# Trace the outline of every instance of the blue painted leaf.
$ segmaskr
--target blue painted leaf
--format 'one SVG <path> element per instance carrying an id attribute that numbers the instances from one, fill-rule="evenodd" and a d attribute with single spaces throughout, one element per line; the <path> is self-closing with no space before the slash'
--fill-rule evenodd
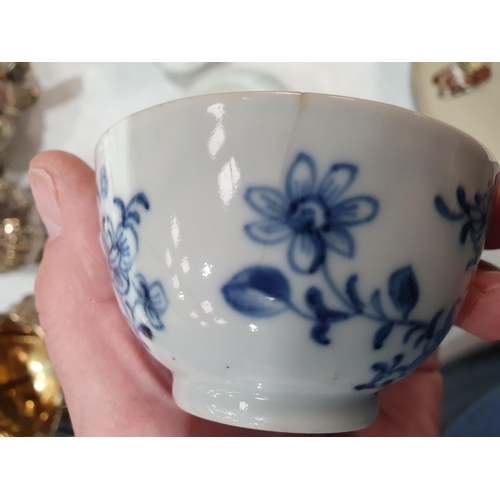
<path id="1" fill-rule="evenodd" d="M 383 362 L 377 362 L 372 365 L 372 370 L 377 372 L 384 373 L 388 371 L 389 370 L 389 366 L 387 363 Z"/>
<path id="2" fill-rule="evenodd" d="M 459 220 L 464 217 L 464 213 L 456 213 L 452 212 L 446 204 L 441 196 L 436 196 L 435 200 L 435 207 L 439 214 L 448 220 L 453 221 Z"/>
<path id="3" fill-rule="evenodd" d="M 116 197 L 113 199 L 113 203 L 119 207 L 122 218 L 123 219 L 127 218 L 126 217 L 126 208 L 124 203 L 120 198 Z"/>
<path id="4" fill-rule="evenodd" d="M 461 186 L 460 185 L 457 189 L 457 199 L 464 214 L 469 215 L 470 211 L 470 207 L 466 200 L 466 198 L 465 189 Z"/>
<path id="5" fill-rule="evenodd" d="M 474 249 L 478 249 L 478 245 L 479 246 L 484 235 L 484 231 L 482 229 L 478 230 L 471 230 L 470 235 L 471 235 L 471 239 L 473 246 Z"/>
<path id="6" fill-rule="evenodd" d="M 440 318 L 444 312 L 444 310 L 440 310 L 433 318 L 430 323 L 426 331 L 426 338 L 428 339 L 432 339 L 436 330 L 437 324 Z"/>
<path id="7" fill-rule="evenodd" d="M 368 389 L 372 389 L 376 388 L 376 385 L 373 383 L 368 383 L 366 384 L 361 384 L 354 387 L 354 389 L 359 391 L 362 390 Z"/>
<path id="8" fill-rule="evenodd" d="M 222 289 L 223 296 L 229 305 L 239 312 L 249 316 L 258 317 L 269 317 L 277 315 L 283 312 L 287 309 L 290 302 L 290 287 L 287 279 L 278 269 L 270 267 L 258 266 L 254 266 L 245 269 L 233 277 Z"/>
<path id="9" fill-rule="evenodd" d="M 127 214 L 127 216 L 126 221 L 123 221 L 123 225 L 128 225 L 130 220 L 132 220 L 138 225 L 140 224 L 141 220 L 139 213 L 136 211 L 129 211 Z"/>
<path id="10" fill-rule="evenodd" d="M 381 302 L 381 293 L 379 289 L 375 290 L 372 295 L 370 301 L 373 308 L 382 319 L 384 319 L 387 317 L 382 307 Z"/>
<path id="11" fill-rule="evenodd" d="M 141 205 L 147 210 L 149 210 L 150 206 L 149 201 L 147 197 L 143 192 L 137 194 L 132 198 L 127 207 L 127 210 L 131 208 L 133 204 L 137 203 Z"/>
<path id="12" fill-rule="evenodd" d="M 404 354 L 401 354 L 401 353 L 393 357 L 393 364 L 391 368 L 394 369 L 400 365 L 400 364 L 404 358 Z"/>
<path id="13" fill-rule="evenodd" d="M 423 328 L 423 327 L 419 325 L 414 325 L 416 326 L 412 326 L 406 333 L 403 340 L 403 343 L 406 344 L 409 340 L 413 334 L 415 332 Z"/>
<path id="14" fill-rule="evenodd" d="M 389 322 L 384 324 L 379 328 L 375 334 L 373 345 L 374 349 L 379 349 L 383 347 L 384 342 L 391 332 L 394 326 L 394 322 Z"/>
<path id="15" fill-rule="evenodd" d="M 360 298 L 357 290 L 357 286 L 358 274 L 353 274 L 346 283 L 346 293 L 356 311 L 360 313 L 363 311 L 365 304 Z"/>
<path id="16" fill-rule="evenodd" d="M 471 268 L 475 266 L 477 262 L 477 259 L 475 258 L 469 260 L 466 266 L 466 271 L 467 271 Z"/>
<path id="17" fill-rule="evenodd" d="M 406 267 L 399 269 L 392 273 L 389 279 L 389 295 L 396 309 L 401 312 L 404 320 L 406 320 L 410 313 L 417 303 L 419 299 L 419 286 L 413 270 L 411 266 L 406 266 Z"/>
<path id="18" fill-rule="evenodd" d="M 311 332 L 311 336 L 313 340 L 322 345 L 326 345 L 330 344 L 330 340 L 326 336 L 330 328 L 328 324 L 322 323 L 317 323 L 313 328 Z"/>
<path id="19" fill-rule="evenodd" d="M 414 347 L 415 349 L 418 348 L 421 343 L 426 337 L 426 333 L 425 332 L 419 336 L 416 340 L 414 344 Z"/>
<path id="20" fill-rule="evenodd" d="M 153 339 L 153 334 L 150 328 L 144 324 L 140 324 L 138 328 L 139 332 L 140 332 L 144 335 L 149 339 Z"/>
<path id="21" fill-rule="evenodd" d="M 463 226 L 460 232 L 459 240 L 462 245 L 465 244 L 467 237 L 469 233 L 472 229 L 473 228 L 473 224 L 472 220 L 468 220 Z"/>
<path id="22" fill-rule="evenodd" d="M 455 310 L 456 309 L 452 308 L 447 315 L 444 322 L 443 326 L 436 331 L 433 336 L 429 345 L 429 349 L 432 351 L 435 350 L 444 339 L 452 326 L 455 314 Z"/>

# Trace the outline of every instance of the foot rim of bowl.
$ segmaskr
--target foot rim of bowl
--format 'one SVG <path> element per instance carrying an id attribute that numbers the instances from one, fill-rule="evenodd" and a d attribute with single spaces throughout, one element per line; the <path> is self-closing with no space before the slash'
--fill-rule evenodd
<path id="1" fill-rule="evenodd" d="M 225 383 L 219 385 L 196 380 L 190 377 L 174 375 L 173 394 L 176 404 L 183 410 L 193 415 L 209 420 L 229 425 L 252 429 L 287 433 L 310 434 L 325 434 L 349 432 L 365 428 L 373 423 L 378 413 L 378 398 L 376 394 L 334 393 L 322 394 L 299 391 L 295 388 L 288 392 L 268 392 Z"/>

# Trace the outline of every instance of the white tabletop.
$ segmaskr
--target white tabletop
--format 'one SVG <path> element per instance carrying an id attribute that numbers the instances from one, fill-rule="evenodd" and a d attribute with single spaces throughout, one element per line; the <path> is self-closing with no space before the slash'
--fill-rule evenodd
<path id="1" fill-rule="evenodd" d="M 33 72 L 41 90 L 41 95 L 37 104 L 23 115 L 20 130 L 11 149 L 8 165 L 14 179 L 26 170 L 29 160 L 39 151 L 50 149 L 65 150 L 78 156 L 92 166 L 95 146 L 101 135 L 112 125 L 129 114 L 163 102 L 219 87 L 227 90 L 231 87 L 252 86 L 254 90 L 266 89 L 270 86 L 280 87 L 284 90 L 316 92 L 351 96 L 384 102 L 410 109 L 415 109 L 411 89 L 411 63 L 240 63 L 212 64 L 198 71 L 196 78 L 174 75 L 167 76 L 158 65 L 147 63 L 33 63 Z M 0 311 L 4 311 L 27 294 L 32 293 L 36 274 L 36 265 L 0 276 Z M 464 355 L 482 345 L 478 340 L 455 327 L 441 346 L 440 354 L 443 364 Z M 500 265 L 500 251 L 487 252 L 487 260 Z"/>

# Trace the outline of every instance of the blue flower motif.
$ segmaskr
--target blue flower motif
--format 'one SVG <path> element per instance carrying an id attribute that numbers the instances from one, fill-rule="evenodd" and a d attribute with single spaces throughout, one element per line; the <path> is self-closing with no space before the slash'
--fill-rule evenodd
<path id="1" fill-rule="evenodd" d="M 129 272 L 132 266 L 133 261 L 137 252 L 137 241 L 133 238 L 133 234 L 124 230 L 123 226 L 119 225 L 115 230 L 108 216 L 104 222 L 103 243 L 105 251 L 108 257 L 108 262 L 110 267 L 113 284 L 120 294 L 126 295 L 130 287 Z"/>
<path id="2" fill-rule="evenodd" d="M 134 197 L 126 207 L 121 199 L 115 198 L 114 203 L 120 210 L 120 220 L 115 230 L 110 216 L 105 217 L 103 223 L 103 243 L 104 249 L 107 255 L 113 282 L 118 292 L 124 296 L 129 292 L 130 284 L 129 273 L 138 251 L 138 236 L 135 226 L 140 223 L 140 214 L 134 209 L 137 204 L 149 210 L 149 202 L 143 193 L 140 193 Z"/>
<path id="3" fill-rule="evenodd" d="M 161 319 L 161 316 L 166 313 L 168 306 L 168 300 L 162 284 L 158 281 L 148 284 L 146 280 L 142 274 L 137 274 L 134 283 L 134 287 L 137 297 L 133 307 L 134 311 L 137 306 L 141 306 L 144 312 L 144 318 L 147 324 L 139 326 L 139 330 L 143 331 L 148 337 L 147 332 L 151 332 L 150 327 L 159 330 L 164 329 L 164 324 Z"/>
<path id="4" fill-rule="evenodd" d="M 109 187 L 107 174 L 105 166 L 102 166 L 100 173 L 100 180 L 99 193 L 101 197 L 103 199 L 107 197 L 108 193 L 108 189 Z"/>
<path id="5" fill-rule="evenodd" d="M 459 239 L 461 245 L 465 244 L 469 235 L 475 253 L 473 258 L 467 263 L 467 268 L 474 266 L 479 260 L 481 254 L 485 236 L 488 216 L 488 205 L 489 197 L 488 193 L 480 194 L 476 192 L 472 204 L 467 201 L 465 190 L 461 185 L 456 189 L 456 195 L 459 209 L 458 213 L 452 210 L 447 206 L 442 196 L 436 196 L 435 201 L 435 206 L 438 213 L 446 219 L 453 222 L 460 221 L 464 221 L 460 232 Z"/>
<path id="6" fill-rule="evenodd" d="M 117 293 L 118 301 L 130 327 L 140 340 L 148 347 L 145 338 L 153 340 L 153 330 L 163 330 L 165 326 L 161 317 L 166 313 L 169 303 L 163 285 L 157 280 L 149 284 L 143 274 L 139 273 L 132 277 L 132 271 L 139 249 L 139 240 L 137 230 L 141 222 L 141 216 L 138 209 L 142 208 L 149 211 L 150 205 L 147 196 L 141 192 L 132 197 L 127 206 L 122 199 L 117 197 L 113 199 L 113 204 L 118 208 L 119 216 L 116 226 L 112 221 L 116 220 L 109 215 L 103 217 L 102 245 L 107 257 L 111 273 L 113 284 Z"/>
<path id="7" fill-rule="evenodd" d="M 254 210 L 265 218 L 245 226 L 246 233 L 254 241 L 264 244 L 275 244 L 290 240 L 288 255 L 289 263 L 294 271 L 305 274 L 314 274 L 325 261 L 327 249 L 345 257 L 352 258 L 355 254 L 355 243 L 350 231 L 353 226 L 370 222 L 378 214 L 379 202 L 372 197 L 363 195 L 347 198 L 343 197 L 356 178 L 358 171 L 356 166 L 349 164 L 333 164 L 317 187 L 317 177 L 316 166 L 311 156 L 300 152 L 290 167 L 285 181 L 285 194 L 271 187 L 251 187 L 246 192 L 245 199 Z"/>

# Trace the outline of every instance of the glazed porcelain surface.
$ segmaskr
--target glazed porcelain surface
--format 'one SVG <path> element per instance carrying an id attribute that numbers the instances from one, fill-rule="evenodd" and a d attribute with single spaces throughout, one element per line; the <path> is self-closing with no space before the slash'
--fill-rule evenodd
<path id="1" fill-rule="evenodd" d="M 334 433 L 364 428 L 377 416 L 377 390 L 411 373 L 435 351 L 453 323 L 484 245 L 485 232 L 495 190 L 498 166 L 490 153 L 465 133 L 432 119 L 390 105 L 320 94 L 253 92 L 201 96 L 167 103 L 132 115 L 111 128 L 100 141 L 95 154 L 102 239 L 118 301 L 132 329 L 153 356 L 174 372 L 173 398 L 182 409 L 200 417 L 242 427 L 300 433 Z"/>

